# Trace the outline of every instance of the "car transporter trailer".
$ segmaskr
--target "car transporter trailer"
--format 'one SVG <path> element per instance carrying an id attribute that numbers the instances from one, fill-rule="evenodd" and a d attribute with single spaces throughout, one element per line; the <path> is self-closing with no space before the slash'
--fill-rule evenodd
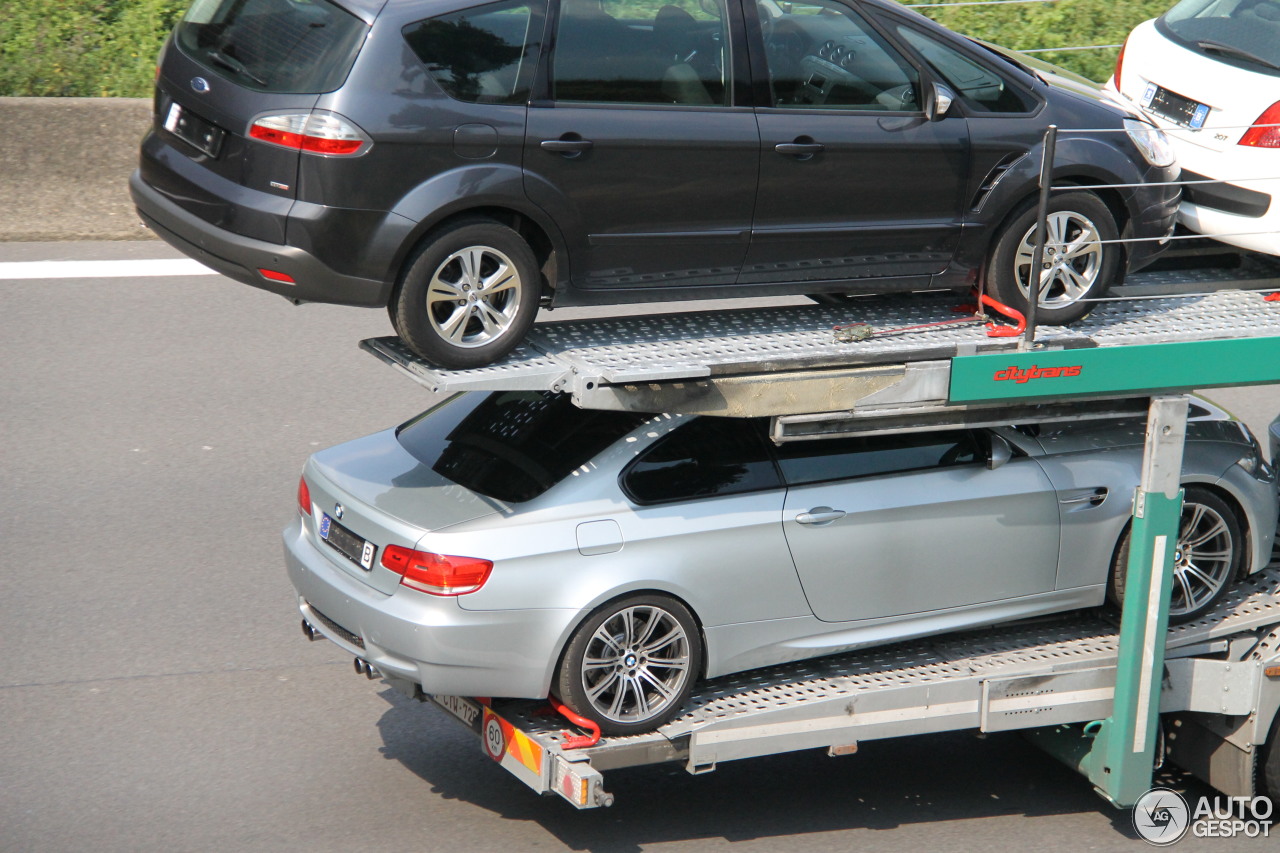
<path id="1" fill-rule="evenodd" d="M 1280 702 L 1280 564 L 1236 583 L 1211 613 L 1193 622 L 1168 628 L 1171 576 L 1181 507 L 1180 470 L 1190 389 L 1280 383 L 1280 305 L 1255 291 L 1222 289 L 1205 295 L 1193 272 L 1161 287 L 1183 295 L 1103 303 L 1076 327 L 1041 329 L 1034 341 L 992 336 L 978 321 L 956 323 L 952 294 L 865 298 L 842 306 L 793 306 L 539 324 L 523 347 L 502 364 L 465 371 L 442 371 L 420 360 L 393 338 L 369 339 L 361 346 L 434 392 L 542 389 L 568 393 L 582 407 L 729 416 L 770 416 L 774 441 L 807 440 L 821 436 L 1133 415 L 1148 417 L 1143 476 L 1134 499 L 1133 544 L 1121 624 L 1095 610 L 937 636 L 699 682 L 680 716 L 653 732 L 614 739 L 568 731 L 546 702 L 423 695 L 417 685 L 389 680 L 393 687 L 439 706 L 477 733 L 486 753 L 536 792 L 558 794 L 580 809 L 613 804 L 601 774 L 614 769 L 674 761 L 699 774 L 725 761 L 823 747 L 833 756 L 854 753 L 860 741 L 952 730 L 1020 731 L 1083 773 L 1115 806 L 1130 807 L 1151 787 L 1154 766 L 1165 757 L 1227 795 L 1253 797 L 1267 766 L 1272 780 L 1280 776 L 1277 713 Z M 377 659 L 365 660 L 347 631 L 322 621 L 303 626 L 311 638 L 327 637 L 357 655 L 356 670 L 377 678 Z"/>

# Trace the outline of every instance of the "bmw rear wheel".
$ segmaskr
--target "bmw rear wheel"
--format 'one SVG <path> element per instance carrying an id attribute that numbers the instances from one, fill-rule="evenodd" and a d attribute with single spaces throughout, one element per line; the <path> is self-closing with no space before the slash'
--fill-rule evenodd
<path id="1" fill-rule="evenodd" d="M 1096 195 L 1085 190 L 1054 195 L 1050 198 L 1045 248 L 1041 265 L 1041 286 L 1037 308 L 1037 323 L 1060 325 L 1072 322 L 1086 315 L 1092 307 L 1090 300 L 1104 295 L 1116 277 L 1122 258 L 1121 245 L 1111 242 L 1118 238 L 1116 223 L 1110 211 Z M 1030 200 L 1012 218 L 997 238 L 987 267 L 987 290 L 999 301 L 1025 313 L 1030 303 L 1031 270 L 1034 250 L 1037 207 Z"/>
<path id="2" fill-rule="evenodd" d="M 388 309 L 396 332 L 415 353 L 443 368 L 460 369 L 480 367 L 505 357 L 524 337 L 537 314 L 540 279 L 537 262 L 531 248 L 514 230 L 493 221 L 465 220 L 448 227 L 431 239 L 412 260 Z"/>
<path id="3" fill-rule="evenodd" d="M 621 736 L 652 730 L 674 717 L 688 697 L 702 665 L 702 643 L 693 615 L 680 603 L 664 596 L 641 595 L 620 599 L 599 609 L 576 630 L 567 646 L 557 674 L 557 691 L 561 700 L 576 712 L 598 724 L 603 734 Z"/>
<path id="4" fill-rule="evenodd" d="M 1170 612 L 1170 623 L 1193 621 L 1207 612 L 1223 595 L 1237 576 L 1244 559 L 1244 536 L 1235 512 L 1218 496 L 1202 488 L 1188 486 L 1184 496 L 1179 535 L 1174 555 L 1173 584 Z M 1117 549 L 1108 596 L 1116 606 L 1122 605 L 1129 555 L 1130 533 L 1126 531 Z"/>

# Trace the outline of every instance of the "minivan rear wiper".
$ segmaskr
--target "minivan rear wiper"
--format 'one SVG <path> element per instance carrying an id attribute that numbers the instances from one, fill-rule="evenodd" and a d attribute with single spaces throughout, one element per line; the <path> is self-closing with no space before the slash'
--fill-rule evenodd
<path id="1" fill-rule="evenodd" d="M 215 64 L 246 77 L 261 86 L 266 87 L 268 82 L 252 73 L 238 60 L 224 53 L 215 47 L 208 51 L 209 59 Z"/>
<path id="2" fill-rule="evenodd" d="M 1280 65 L 1241 48 L 1213 40 L 1199 40 L 1195 44 L 1203 50 L 1231 56 L 1241 59 L 1275 70 L 1280 70 Z"/>

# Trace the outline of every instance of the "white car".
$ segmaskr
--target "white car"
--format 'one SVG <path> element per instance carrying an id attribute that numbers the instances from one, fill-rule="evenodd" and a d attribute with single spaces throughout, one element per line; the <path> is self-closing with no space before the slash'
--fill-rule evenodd
<path id="1" fill-rule="evenodd" d="M 1183 0 L 1159 18 L 1142 23 L 1132 31 L 1120 53 L 1110 87 L 1164 129 L 1173 142 L 1184 181 L 1214 179 L 1224 183 L 1186 184 L 1178 220 L 1190 229 L 1238 247 L 1280 255 L 1280 0 Z"/>

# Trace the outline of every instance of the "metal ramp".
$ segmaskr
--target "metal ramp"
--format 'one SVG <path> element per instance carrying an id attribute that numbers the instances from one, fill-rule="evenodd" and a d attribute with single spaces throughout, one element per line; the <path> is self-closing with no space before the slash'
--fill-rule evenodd
<path id="1" fill-rule="evenodd" d="M 559 793 L 580 807 L 610 804 L 600 772 L 639 765 L 680 762 L 693 774 L 713 770 L 719 762 L 808 748 L 829 748 L 833 755 L 855 752 L 858 741 L 962 729 L 996 732 L 1084 722 L 1107 716 L 1112 707 L 1119 647 L 1118 627 L 1114 620 L 1095 613 L 1080 613 L 998 628 L 945 635 L 752 671 L 705 681 L 696 687 L 683 714 L 653 733 L 606 739 L 583 749 L 565 749 L 565 720 L 546 714 L 546 703 L 495 699 L 487 712 L 513 726 L 533 747 L 525 755 L 538 754 L 538 773 L 530 773 L 531 764 L 507 768 L 540 793 Z M 1280 567 L 1274 566 L 1237 584 L 1209 615 L 1169 630 L 1165 666 L 1193 671 L 1197 667 L 1231 667 L 1231 654 L 1267 647 L 1268 632 L 1280 633 Z M 1248 688 L 1234 695 L 1197 693 L 1192 676 L 1165 685 L 1161 712 L 1250 713 Z M 474 728 L 482 707 L 459 697 L 431 697 L 442 707 Z"/>
<path id="2" fill-rule="evenodd" d="M 441 393 L 475 390 L 547 390 L 568 392 L 582 407 L 740 416 L 808 414 L 871 407 L 893 407 L 946 404 L 951 358 L 980 354 L 1021 351 L 1019 339 L 988 338 L 980 325 L 943 327 L 847 343 L 837 341 L 832 327 L 857 321 L 880 331 L 955 319 L 956 295 L 934 293 L 870 297 L 839 307 L 808 305 L 542 323 L 534 327 L 526 344 L 504 362 L 484 368 L 454 371 L 439 369 L 417 357 L 393 337 L 366 339 L 361 346 L 431 391 Z M 1280 303 L 1268 302 L 1255 291 L 1222 290 L 1206 294 L 1101 303 L 1087 318 L 1070 327 L 1041 327 L 1035 352 L 1280 336 Z"/>

